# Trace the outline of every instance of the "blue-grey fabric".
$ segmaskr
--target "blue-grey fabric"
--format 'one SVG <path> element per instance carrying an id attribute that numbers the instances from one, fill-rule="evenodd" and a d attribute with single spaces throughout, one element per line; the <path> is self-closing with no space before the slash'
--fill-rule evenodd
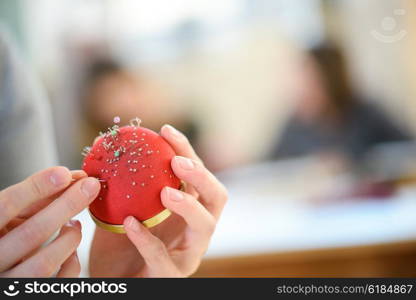
<path id="1" fill-rule="evenodd" d="M 36 171 L 57 164 L 57 157 L 52 128 L 52 119 L 49 104 L 41 88 L 32 75 L 27 64 L 22 62 L 10 38 L 2 28 L 0 28 L 0 190 L 23 179 Z"/>

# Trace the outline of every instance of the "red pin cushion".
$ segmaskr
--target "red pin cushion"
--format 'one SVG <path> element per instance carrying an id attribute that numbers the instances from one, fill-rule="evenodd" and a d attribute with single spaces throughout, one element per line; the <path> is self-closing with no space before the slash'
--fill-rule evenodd
<path id="1" fill-rule="evenodd" d="M 158 134 L 148 129 L 138 126 L 129 126 L 119 127 L 115 125 L 107 132 L 101 136 L 93 146 L 84 150 L 85 157 L 83 165 L 83 169 L 89 176 L 98 178 L 101 183 L 101 190 L 98 196 L 91 204 L 89 208 L 91 216 L 98 226 L 113 232 L 124 233 L 123 220 L 128 216 L 132 215 L 142 222 L 145 226 L 150 227 L 157 225 L 169 216 L 170 212 L 162 205 L 160 195 L 162 188 L 166 186 L 179 189 L 181 185 L 180 180 L 173 173 L 170 164 L 175 152 L 167 142 Z"/>

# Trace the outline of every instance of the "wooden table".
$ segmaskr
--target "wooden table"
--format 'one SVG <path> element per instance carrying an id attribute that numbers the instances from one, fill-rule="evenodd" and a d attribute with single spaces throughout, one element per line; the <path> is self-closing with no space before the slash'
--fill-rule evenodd
<path id="1" fill-rule="evenodd" d="M 230 199 L 222 216 L 209 249 L 200 267 L 194 276 L 199 277 L 209 277 L 246 276 L 265 277 L 276 276 L 301 277 L 316 276 L 320 277 L 393 276 L 416 276 L 416 188 L 405 188 L 390 199 L 356 199 L 352 201 L 322 205 L 314 205 L 300 200 L 300 195 L 312 190 L 302 185 L 302 179 L 297 193 L 291 193 L 286 184 L 273 184 L 273 180 L 266 179 L 256 183 L 246 181 L 242 178 L 229 181 L 225 180 L 230 192 Z"/>
<path id="2" fill-rule="evenodd" d="M 416 239 L 407 241 L 360 246 L 293 251 L 235 256 L 221 258 L 208 258 L 204 260 L 194 277 L 416 277 Z"/>

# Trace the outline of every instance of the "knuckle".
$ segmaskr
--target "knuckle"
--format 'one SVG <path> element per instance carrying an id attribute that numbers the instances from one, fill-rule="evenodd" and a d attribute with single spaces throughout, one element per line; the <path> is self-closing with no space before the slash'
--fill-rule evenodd
<path id="1" fill-rule="evenodd" d="M 18 209 L 15 204 L 15 203 L 11 198 L 5 197 L 2 199 L 4 197 L 0 197 L 0 212 L 3 216 L 7 218 L 11 218 L 18 214 Z"/>
<path id="2" fill-rule="evenodd" d="M 44 193 L 43 194 L 43 190 L 41 186 L 41 185 L 38 180 L 33 177 L 28 177 L 30 178 L 26 179 L 26 183 L 27 183 L 33 195 L 37 198 L 38 198 L 42 197 Z"/>

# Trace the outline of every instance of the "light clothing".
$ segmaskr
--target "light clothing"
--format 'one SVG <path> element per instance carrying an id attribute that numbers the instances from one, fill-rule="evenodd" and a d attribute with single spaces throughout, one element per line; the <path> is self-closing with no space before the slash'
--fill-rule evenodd
<path id="1" fill-rule="evenodd" d="M 18 59 L 17 52 L 6 33 L 0 27 L 0 190 L 15 183 L 40 170 L 57 164 L 57 160 L 50 108 L 43 91 L 28 70 L 28 66 Z"/>

